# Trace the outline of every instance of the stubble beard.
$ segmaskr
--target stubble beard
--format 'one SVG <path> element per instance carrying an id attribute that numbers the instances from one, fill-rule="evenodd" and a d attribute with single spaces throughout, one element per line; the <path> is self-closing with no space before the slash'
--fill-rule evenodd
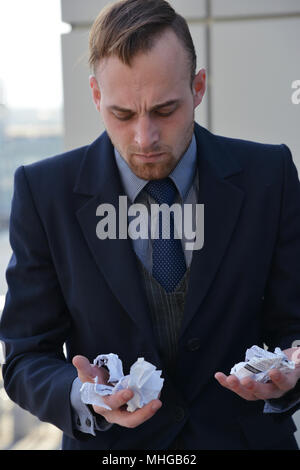
<path id="1" fill-rule="evenodd" d="M 149 152 L 158 153 L 165 153 L 166 155 L 163 161 L 155 163 L 156 162 L 141 163 L 134 153 L 139 153 L 138 149 L 130 147 L 129 148 L 126 153 L 126 158 L 124 158 L 124 152 L 119 148 L 118 144 L 114 142 L 108 132 L 108 134 L 114 146 L 123 159 L 124 159 L 134 174 L 140 178 L 146 180 L 154 180 L 166 178 L 174 169 L 188 148 L 191 142 L 194 131 L 194 119 L 192 122 L 183 134 L 184 138 L 181 149 L 179 151 L 179 157 L 175 156 L 170 148 L 171 147 L 163 146 L 153 149 L 149 149 Z"/>

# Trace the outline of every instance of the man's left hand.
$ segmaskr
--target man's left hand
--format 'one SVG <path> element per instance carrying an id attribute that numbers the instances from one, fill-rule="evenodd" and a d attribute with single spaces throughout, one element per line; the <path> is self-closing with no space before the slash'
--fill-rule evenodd
<path id="1" fill-rule="evenodd" d="M 215 375 L 216 380 L 224 387 L 236 393 L 243 398 L 250 401 L 257 400 L 266 400 L 279 398 L 281 397 L 290 390 L 294 388 L 297 382 L 300 378 L 300 348 L 294 347 L 296 348 L 290 348 L 283 351 L 289 359 L 295 362 L 295 369 L 284 373 L 277 369 L 273 369 L 269 372 L 270 382 L 264 383 L 260 383 L 248 377 L 239 380 L 236 376 L 232 375 L 227 376 L 221 372 L 217 372 Z"/>

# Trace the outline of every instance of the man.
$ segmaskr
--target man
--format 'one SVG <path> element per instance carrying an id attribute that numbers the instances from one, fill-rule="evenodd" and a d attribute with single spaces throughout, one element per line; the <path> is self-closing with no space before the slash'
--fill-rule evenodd
<path id="1" fill-rule="evenodd" d="M 273 349 L 278 345 L 298 363 L 297 352 L 291 345 L 300 336 L 300 272 L 300 188 L 296 170 L 287 146 L 264 145 L 216 136 L 194 123 L 194 110 L 201 103 L 205 90 L 205 70 L 195 73 L 196 56 L 186 22 L 163 0 L 128 0 L 109 7 L 95 20 L 90 37 L 90 63 L 94 72 L 90 82 L 94 101 L 107 131 L 90 145 L 16 170 L 10 232 L 13 254 L 7 270 L 8 291 L 1 324 L 1 337 L 6 347 L 6 363 L 3 369 L 6 391 L 12 399 L 35 415 L 64 430 L 62 449 L 297 449 L 291 415 L 300 403 L 299 367 L 285 375 L 276 370 L 270 372 L 271 382 L 264 384 L 227 375 L 234 364 L 243 360 L 246 349 L 255 344 Z M 138 203 L 148 208 L 153 204 L 204 204 L 204 246 L 198 250 L 187 250 L 184 239 L 175 238 L 175 218 L 170 218 L 171 236 L 168 240 L 145 238 L 98 236 L 99 207 L 119 207 L 119 196 L 127 196 L 129 206 Z M 111 409 L 83 404 L 80 397 L 82 382 L 93 382 L 96 374 L 99 382 L 107 383 L 108 372 L 91 365 L 97 355 L 111 352 L 119 355 L 126 374 L 138 357 L 143 357 L 163 372 L 164 384 L 160 396 L 135 412 L 128 412 L 125 405 L 134 394 L 130 389 L 103 398 Z"/>

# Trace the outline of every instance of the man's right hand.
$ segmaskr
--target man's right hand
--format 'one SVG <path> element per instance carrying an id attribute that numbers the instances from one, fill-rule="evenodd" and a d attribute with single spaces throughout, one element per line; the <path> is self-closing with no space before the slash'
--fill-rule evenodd
<path id="1" fill-rule="evenodd" d="M 117 392 L 112 395 L 102 397 L 103 401 L 112 409 L 110 410 L 97 406 L 93 406 L 94 411 L 105 418 L 107 422 L 114 423 L 127 428 L 135 428 L 152 417 L 158 410 L 162 406 L 162 402 L 158 399 L 153 400 L 141 408 L 133 412 L 127 412 L 125 404 L 132 398 L 134 394 L 130 389 L 126 389 Z M 73 358 L 72 363 L 76 368 L 78 373 L 78 377 L 82 383 L 87 382 L 94 383 L 94 378 L 98 376 L 98 383 L 108 384 L 109 373 L 105 368 L 92 365 L 86 357 L 78 355 Z"/>

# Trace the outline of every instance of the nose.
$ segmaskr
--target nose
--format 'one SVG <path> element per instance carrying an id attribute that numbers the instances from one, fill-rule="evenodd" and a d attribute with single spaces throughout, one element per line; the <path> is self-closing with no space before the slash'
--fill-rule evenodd
<path id="1" fill-rule="evenodd" d="M 157 126 L 149 116 L 141 116 L 137 121 L 135 131 L 135 142 L 139 147 L 141 151 L 146 153 L 152 151 L 154 146 L 159 142 L 159 130 Z"/>

